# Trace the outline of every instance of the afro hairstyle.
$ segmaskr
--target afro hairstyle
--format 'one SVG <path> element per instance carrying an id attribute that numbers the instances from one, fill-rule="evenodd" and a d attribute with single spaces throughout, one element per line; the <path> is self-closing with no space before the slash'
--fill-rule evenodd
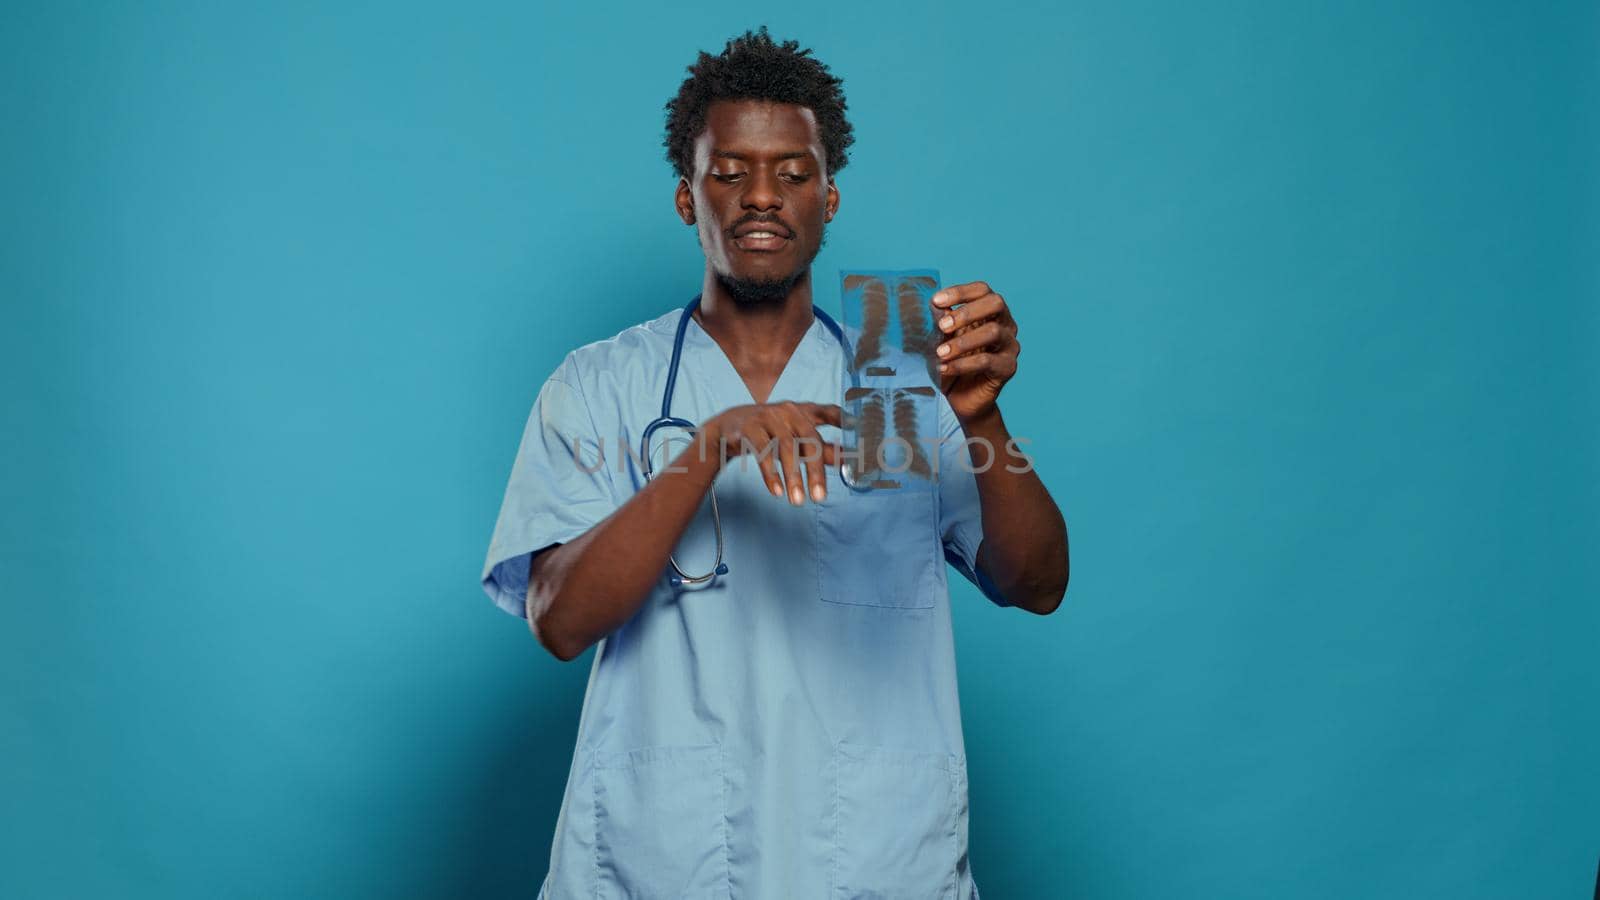
<path id="1" fill-rule="evenodd" d="M 812 49 L 800 49 L 797 41 L 774 43 L 764 24 L 755 32 L 748 31 L 728 41 L 722 53 L 716 56 L 702 51 L 673 99 L 666 103 L 665 157 L 681 178 L 693 175 L 695 142 L 706 126 L 706 111 L 714 100 L 750 99 L 797 104 L 809 108 L 816 117 L 829 177 L 848 163 L 847 149 L 853 142 L 852 127 L 845 117 L 846 102 L 841 88 L 844 80 L 831 75 L 827 66 L 811 56 Z"/>

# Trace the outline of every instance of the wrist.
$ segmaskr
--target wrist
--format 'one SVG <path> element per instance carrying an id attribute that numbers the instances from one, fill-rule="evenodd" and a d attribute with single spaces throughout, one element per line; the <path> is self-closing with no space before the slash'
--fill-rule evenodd
<path id="1" fill-rule="evenodd" d="M 698 459 L 708 461 L 714 473 L 720 471 L 725 462 L 724 449 L 725 431 L 719 415 L 705 421 L 696 431 L 694 450 Z"/>
<path id="2" fill-rule="evenodd" d="M 957 416 L 964 433 L 968 437 L 1000 437 L 1006 435 L 1005 426 L 998 405 L 995 404 L 980 412 L 970 416 Z"/>

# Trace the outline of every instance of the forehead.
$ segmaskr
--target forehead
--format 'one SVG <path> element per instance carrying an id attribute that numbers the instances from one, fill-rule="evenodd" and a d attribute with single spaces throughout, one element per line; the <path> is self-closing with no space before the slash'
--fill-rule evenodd
<path id="1" fill-rule="evenodd" d="M 705 163 L 714 152 L 720 156 L 730 153 L 749 158 L 780 158 L 802 153 L 821 162 L 822 152 L 819 130 L 814 112 L 802 105 L 750 100 L 718 100 L 709 105 L 706 114 L 706 129 L 696 138 L 695 153 L 697 163 Z"/>

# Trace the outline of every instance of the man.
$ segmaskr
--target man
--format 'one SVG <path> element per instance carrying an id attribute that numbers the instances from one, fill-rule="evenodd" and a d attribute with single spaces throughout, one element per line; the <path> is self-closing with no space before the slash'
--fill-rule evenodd
<path id="1" fill-rule="evenodd" d="M 811 266 L 840 201 L 835 179 L 852 139 L 839 80 L 793 41 L 775 44 L 763 28 L 730 41 L 719 56 L 702 53 L 668 109 L 666 148 L 679 177 L 674 205 L 685 224 L 696 226 L 707 263 L 698 306 L 686 320 L 680 308 L 569 354 L 541 389 L 527 423 L 485 566 L 482 585 L 501 607 L 526 618 L 539 643 L 563 661 L 597 646 L 542 897 L 977 897 L 967 854 L 966 759 L 959 716 L 945 559 L 998 604 L 1046 614 L 1058 607 L 1069 579 L 1065 521 L 1030 467 L 995 462 L 1012 444 L 996 400 L 1018 365 L 1017 325 L 1004 300 L 981 281 L 944 288 L 931 300 L 948 348 L 940 365 L 938 490 L 854 495 L 838 478 L 842 347 L 813 311 Z M 699 425 L 647 479 L 637 452 L 645 427 L 658 417 L 680 323 L 683 339 L 669 414 Z M 709 581 L 671 580 L 675 565 L 693 579 L 721 557 L 728 569 Z M 972 457 L 968 445 L 985 443 L 992 466 Z M 721 534 L 709 523 L 713 482 Z"/>

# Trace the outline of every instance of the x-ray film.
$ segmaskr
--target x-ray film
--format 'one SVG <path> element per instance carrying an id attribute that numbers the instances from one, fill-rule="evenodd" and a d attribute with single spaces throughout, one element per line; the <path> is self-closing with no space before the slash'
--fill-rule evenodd
<path id="1" fill-rule="evenodd" d="M 938 439 L 937 374 L 938 359 L 934 351 L 943 336 L 935 326 L 931 297 L 940 288 L 937 269 L 841 271 L 842 324 L 851 345 L 845 364 L 842 440 L 845 460 L 841 470 L 846 482 L 858 490 L 929 490 L 936 484 Z"/>

